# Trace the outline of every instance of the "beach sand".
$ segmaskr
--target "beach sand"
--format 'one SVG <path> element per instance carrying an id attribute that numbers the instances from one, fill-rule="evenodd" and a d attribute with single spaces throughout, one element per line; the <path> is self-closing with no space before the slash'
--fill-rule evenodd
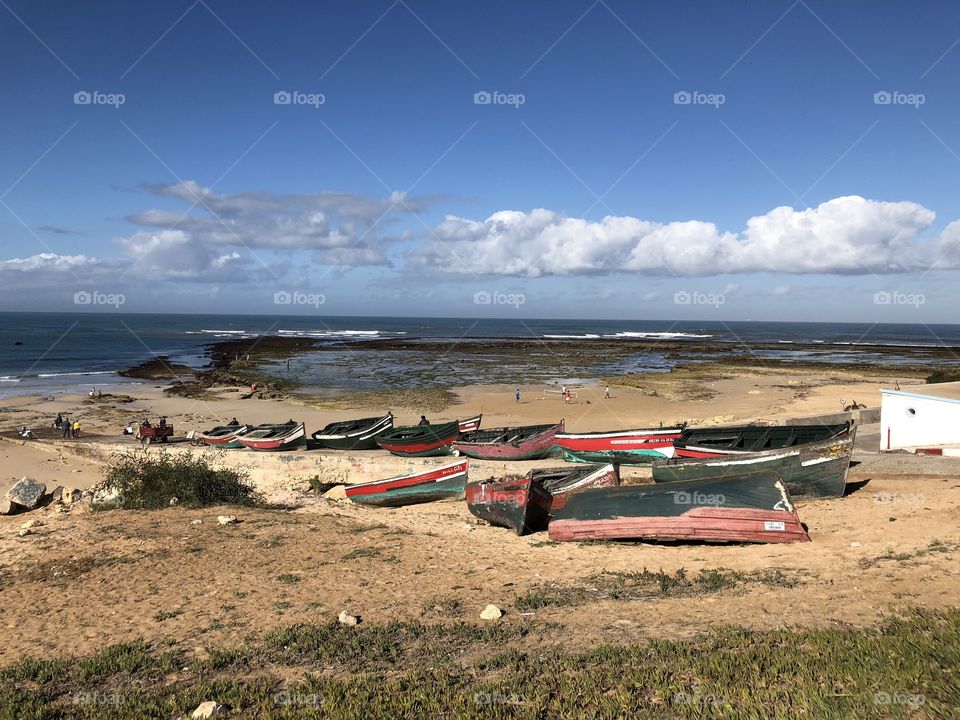
<path id="1" fill-rule="evenodd" d="M 758 546 L 550 543 L 544 533 L 522 538 L 474 520 L 461 500 L 394 509 L 367 508 L 305 492 L 281 495 L 288 510 L 223 508 L 92 512 L 81 506 L 63 514 L 47 509 L 0 519 L 1 619 L 8 637 L 0 647 L 0 665 L 30 654 L 49 657 L 90 651 L 136 637 L 171 640 L 200 655 L 217 644 L 239 644 L 274 627 L 303 622 L 328 622 L 344 609 L 372 623 L 412 619 L 428 621 L 455 618 L 475 623 L 488 602 L 502 607 L 505 623 L 559 623 L 547 642 L 571 648 L 696 634 L 716 625 L 735 624 L 752 628 L 873 624 L 906 608 L 956 606 L 960 600 L 959 463 L 953 459 L 877 454 L 877 428 L 862 427 L 848 482 L 857 490 L 840 500 L 797 503 L 801 519 L 809 526 L 812 543 Z M 688 422 L 702 424 L 778 419 L 839 411 L 841 397 L 878 407 L 880 386 L 890 386 L 896 378 L 781 367 L 758 372 L 730 369 L 671 373 L 644 378 L 639 387 L 611 386 L 611 399 L 604 399 L 602 384 L 575 387 L 576 401 L 565 405 L 551 386 L 521 386 L 521 403 L 514 402 L 515 385 L 453 388 L 455 403 L 429 417 L 438 420 L 484 413 L 484 427 L 565 420 L 569 430 L 585 431 Z M 0 455 L 7 480 L 29 475 L 54 486 L 90 487 L 102 476 L 102 462 L 85 456 L 85 447 L 135 448 L 135 443 L 118 435 L 125 423 L 140 417 L 166 415 L 180 434 L 234 418 L 255 422 L 304 420 L 310 432 L 333 420 L 382 413 L 382 404 L 332 409 L 295 399 L 240 400 L 237 389 L 217 391 L 217 400 L 168 397 L 151 384 L 132 391 L 132 401 L 88 403 L 84 396 L 0 400 Z M 706 595 L 617 600 L 590 595 L 604 573 L 634 573 L 645 569 L 672 574 L 727 569 L 745 574 L 741 583 Z M 11 441 L 19 425 L 48 426 L 58 410 L 82 419 L 85 434 L 79 441 Z M 546 593 L 569 600 L 529 610 L 528 593 Z M 394 409 L 398 424 L 414 423 L 421 413 L 415 403 Z M 34 516 L 44 521 L 30 536 L 18 537 L 20 524 Z M 238 515 L 239 525 L 218 526 L 217 514 Z"/>

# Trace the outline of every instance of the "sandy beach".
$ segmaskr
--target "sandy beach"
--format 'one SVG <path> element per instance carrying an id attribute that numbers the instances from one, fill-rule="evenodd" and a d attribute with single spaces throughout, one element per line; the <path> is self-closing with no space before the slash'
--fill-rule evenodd
<path id="1" fill-rule="evenodd" d="M 473 623 L 488 602 L 507 610 L 503 622 L 519 625 L 553 623 L 564 629 L 538 637 L 537 645 L 575 648 L 583 644 L 628 643 L 652 637 L 687 637 L 731 622 L 746 628 L 869 626 L 909 608 L 944 608 L 960 602 L 957 511 L 960 504 L 959 462 L 953 459 L 879 454 L 876 427 L 861 426 L 845 499 L 797 503 L 813 542 L 793 545 L 726 546 L 550 543 L 544 533 L 521 537 L 473 519 L 462 500 L 387 510 L 354 506 L 336 488 L 324 498 L 311 491 L 304 475 L 293 472 L 254 473 L 259 488 L 277 508 L 91 512 L 85 505 L 60 513 L 50 508 L 0 519 L 3 596 L 0 619 L 9 632 L 0 661 L 89 653 L 132 637 L 174 643 L 199 657 L 218 644 L 236 644 L 277 626 L 327 621 L 345 609 L 369 622 L 462 620 Z M 404 406 L 392 406 L 399 424 L 415 422 L 423 410 L 436 420 L 483 414 L 485 427 L 564 420 L 570 430 L 611 429 L 685 422 L 700 424 L 770 421 L 839 411 L 842 398 L 877 407 L 881 386 L 922 381 L 826 369 L 773 367 L 762 370 L 707 367 L 633 378 L 633 386 L 613 385 L 607 400 L 601 382 L 576 386 L 574 402 L 564 403 L 551 385 L 521 385 L 521 402 L 515 402 L 513 385 L 450 387 L 448 407 L 426 411 L 407 395 Z M 247 422 L 305 421 L 309 432 L 334 420 L 381 413 L 385 405 L 327 406 L 300 398 L 239 400 L 240 388 L 215 388 L 203 399 L 169 396 L 160 383 L 114 399 L 14 397 L 0 401 L 0 457 L 7 482 L 28 475 L 54 486 L 88 488 L 100 481 L 108 453 L 137 449 L 137 442 L 119 434 L 125 425 L 144 417 L 168 416 L 178 436 L 237 417 Z M 719 570 L 737 574 L 734 584 L 709 594 L 612 599 L 603 589 L 610 578 L 646 570 L 674 575 Z M 58 411 L 82 421 L 79 440 L 54 439 L 47 428 Z M 229 457 L 232 466 L 257 465 L 260 455 L 237 451 Z M 37 430 L 42 439 L 23 442 L 14 436 L 22 424 Z M 43 521 L 28 536 L 17 536 L 20 524 L 35 517 Z M 239 524 L 219 527 L 215 518 L 224 512 L 239 516 Z M 631 482 L 650 481 L 648 468 L 627 472 Z M 173 442 L 171 452 L 202 452 L 183 442 Z M 538 608 L 530 597 L 555 597 Z M 484 473 L 484 463 L 476 462 L 470 473 Z M 367 480 L 345 473 L 345 482 Z"/>

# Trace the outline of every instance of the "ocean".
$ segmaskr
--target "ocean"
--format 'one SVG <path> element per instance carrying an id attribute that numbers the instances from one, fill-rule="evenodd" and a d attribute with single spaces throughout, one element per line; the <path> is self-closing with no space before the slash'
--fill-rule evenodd
<path id="1" fill-rule="evenodd" d="M 883 356 L 884 362 L 897 362 L 896 348 L 904 348 L 904 362 L 909 348 L 957 348 L 957 352 L 928 360 L 930 364 L 960 364 L 960 325 L 622 320 L 558 320 L 338 317 L 234 315 L 0 313 L 0 395 L 85 391 L 93 386 L 106 390 L 140 382 L 120 377 L 115 373 L 158 355 L 169 356 L 172 361 L 197 368 L 207 363 L 206 345 L 226 339 L 253 339 L 265 335 L 301 336 L 336 343 L 390 338 L 427 339 L 459 346 L 482 339 L 519 340 L 543 339 L 666 340 L 728 344 L 733 353 L 755 344 L 775 345 L 750 354 L 779 359 L 870 363 L 880 359 L 868 346 L 881 345 L 891 350 Z M 384 382 L 383 364 L 367 380 L 340 361 L 303 359 L 297 363 L 299 381 L 319 386 L 368 387 Z M 646 353 L 624 366 L 600 369 L 610 371 L 666 370 L 671 364 L 656 353 Z M 389 382 L 403 385 L 404 373 L 398 372 Z M 453 382 L 464 379 L 452 375 L 442 380 Z"/>

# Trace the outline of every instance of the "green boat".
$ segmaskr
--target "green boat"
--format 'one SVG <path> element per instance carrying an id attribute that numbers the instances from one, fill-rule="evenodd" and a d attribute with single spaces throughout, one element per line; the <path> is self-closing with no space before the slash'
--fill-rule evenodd
<path id="1" fill-rule="evenodd" d="M 706 459 L 694 459 L 676 458 L 654 463 L 652 471 L 654 481 L 658 483 L 667 482 L 702 480 L 734 475 L 742 475 L 773 471 L 780 475 L 791 496 L 795 498 L 836 498 L 843 497 L 855 434 L 852 430 L 851 435 L 846 438 L 776 450 Z"/>
<path id="2" fill-rule="evenodd" d="M 647 464 L 667 459 L 667 455 L 657 450 L 607 450 L 587 451 L 563 449 L 563 457 L 566 462 L 601 464 Z"/>

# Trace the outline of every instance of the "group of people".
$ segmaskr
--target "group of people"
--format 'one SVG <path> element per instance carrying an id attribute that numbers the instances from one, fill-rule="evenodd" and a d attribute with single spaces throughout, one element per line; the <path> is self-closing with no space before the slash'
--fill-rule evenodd
<path id="1" fill-rule="evenodd" d="M 75 420 L 71 421 L 68 417 L 63 416 L 62 413 L 58 413 L 54 421 L 54 427 L 62 432 L 63 439 L 73 439 L 80 437 L 80 420 Z"/>

